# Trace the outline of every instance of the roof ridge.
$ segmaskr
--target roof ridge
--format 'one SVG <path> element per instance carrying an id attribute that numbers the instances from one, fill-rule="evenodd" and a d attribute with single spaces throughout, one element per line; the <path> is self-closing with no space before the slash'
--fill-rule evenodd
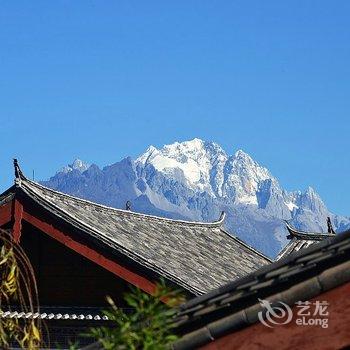
<path id="1" fill-rule="evenodd" d="M 59 194 L 72 199 L 86 203 L 94 205 L 101 208 L 132 215 L 139 217 L 145 217 L 156 220 L 165 221 L 169 223 L 182 224 L 210 227 L 218 227 L 223 233 L 252 251 L 257 254 L 271 262 L 274 261 L 261 252 L 260 252 L 236 236 L 229 233 L 226 229 L 222 227 L 222 224 L 225 220 L 226 216 L 226 212 L 222 211 L 218 220 L 214 222 L 201 222 L 181 220 L 155 216 L 153 215 L 135 212 L 127 210 L 110 207 L 97 203 L 84 199 L 66 194 L 62 192 L 51 189 L 36 182 L 26 179 L 25 181 L 37 186 L 45 189 L 54 193 Z"/>
<path id="2" fill-rule="evenodd" d="M 255 253 L 266 259 L 270 262 L 274 262 L 275 261 L 264 254 L 248 244 L 238 237 L 232 234 L 231 234 L 224 229 L 225 228 L 220 228 L 222 232 L 223 232 L 230 237 L 235 240 L 239 243 L 243 245 L 247 248 L 254 252 Z"/>
<path id="3" fill-rule="evenodd" d="M 221 214 L 219 220 L 212 222 L 189 221 L 187 220 L 173 219 L 147 214 L 130 211 L 128 210 L 115 208 L 111 207 L 74 196 L 49 188 L 40 184 L 36 182 L 23 177 L 21 182 L 26 182 L 34 186 L 44 189 L 48 191 L 74 200 L 80 202 L 96 206 L 103 209 L 112 211 L 133 216 L 141 218 L 148 218 L 165 222 L 168 222 L 174 224 L 180 224 L 200 226 L 211 227 L 216 227 L 220 228 L 225 220 L 226 214 L 224 211 Z"/>
<path id="4" fill-rule="evenodd" d="M 154 220 L 178 225 L 183 224 L 192 226 L 215 227 L 219 228 L 221 232 L 222 232 L 233 240 L 234 240 L 243 245 L 250 250 L 262 257 L 266 259 L 270 262 L 274 261 L 268 257 L 243 241 L 236 236 L 228 232 L 222 225 L 225 220 L 226 216 L 225 211 L 222 211 L 220 215 L 219 220 L 212 222 L 201 222 L 173 219 L 147 214 L 129 211 L 129 210 L 115 208 L 70 195 L 47 187 L 37 182 L 31 180 L 25 177 L 18 164 L 17 160 L 14 160 L 15 164 L 18 168 L 18 172 L 19 176 L 23 181 L 35 186 L 56 194 L 72 199 L 79 202 L 90 204 L 103 209 L 112 211 L 124 214 L 133 216 L 139 218 L 146 218 Z"/>

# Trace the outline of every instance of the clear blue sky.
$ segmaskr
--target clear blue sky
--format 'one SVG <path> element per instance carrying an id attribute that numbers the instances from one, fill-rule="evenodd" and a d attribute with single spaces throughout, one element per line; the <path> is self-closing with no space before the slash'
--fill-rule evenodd
<path id="1" fill-rule="evenodd" d="M 310 184 L 318 191 L 330 209 L 337 213 L 350 215 L 349 201 L 350 95 L 350 1 L 129 1 L 76 1 L 1 1 L 0 13 L 0 190 L 4 189 L 13 182 L 12 158 L 16 155 L 27 173 L 35 169 L 37 178 L 44 179 L 77 157 L 101 166 L 115 162 L 128 155 L 135 157 L 152 144 L 156 146 L 197 137 L 218 142 L 230 154 L 240 147 L 272 171 L 286 189 L 303 189 Z"/>

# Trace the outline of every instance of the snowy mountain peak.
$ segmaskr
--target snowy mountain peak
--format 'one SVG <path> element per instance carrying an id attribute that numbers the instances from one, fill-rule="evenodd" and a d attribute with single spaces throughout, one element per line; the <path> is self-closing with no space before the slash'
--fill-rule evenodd
<path id="1" fill-rule="evenodd" d="M 283 220 L 288 220 L 297 228 L 308 231 L 321 232 L 326 230 L 326 218 L 330 216 L 336 229 L 346 230 L 350 225 L 350 219 L 331 214 L 316 192 L 310 187 L 305 191 L 286 192 L 266 168 L 260 165 L 241 149 L 229 156 L 225 152 L 218 144 L 197 139 L 189 141 L 178 142 L 159 148 L 151 146 L 135 161 L 130 158 L 126 158 L 101 170 L 97 166 L 89 165 L 78 159 L 66 167 L 58 174 L 43 184 L 54 189 L 107 205 L 125 209 L 126 200 L 131 200 L 135 211 L 166 217 L 199 221 L 212 221 L 217 219 L 223 209 L 227 214 L 225 224 L 229 231 L 234 233 L 247 242 L 271 256 L 275 255 L 285 242 L 287 233 Z"/>
<path id="2" fill-rule="evenodd" d="M 304 208 L 304 210 L 309 210 L 313 212 L 317 212 L 322 213 L 326 216 L 327 209 L 325 205 L 320 197 L 313 188 L 309 186 L 305 192 L 299 192 L 295 195 L 294 193 L 296 204 Z"/>
<path id="3" fill-rule="evenodd" d="M 211 142 L 206 142 L 200 139 L 196 138 L 190 141 L 178 142 L 167 145 L 160 149 L 153 147 L 149 147 L 146 152 L 137 158 L 136 162 L 139 166 L 144 167 L 152 166 L 158 171 L 170 178 L 175 178 L 181 183 L 197 191 L 206 191 L 213 195 L 212 180 L 214 168 L 223 168 L 224 164 L 227 160 L 227 156 L 220 146 Z"/>
<path id="4" fill-rule="evenodd" d="M 240 149 L 236 151 L 234 155 L 235 158 L 240 159 L 251 159 L 251 158 L 248 154 L 243 151 L 243 150 Z"/>
<path id="5" fill-rule="evenodd" d="M 172 144 L 171 144 L 164 146 L 164 148 L 175 149 L 182 149 L 197 150 L 203 148 L 203 147 L 205 143 L 204 141 L 198 138 L 194 138 L 194 139 L 187 141 L 179 142 L 175 142 Z"/>
<path id="6" fill-rule="evenodd" d="M 314 195 L 318 196 L 314 189 L 310 186 L 309 185 L 305 192 L 305 194 L 309 195 L 310 196 L 316 196 Z"/>
<path id="7" fill-rule="evenodd" d="M 151 154 L 156 151 L 158 151 L 158 149 L 152 145 L 150 145 L 147 149 L 145 153 L 146 154 Z"/>
<path id="8" fill-rule="evenodd" d="M 238 150 L 234 155 L 232 158 L 235 163 L 241 165 L 239 166 L 253 169 L 261 171 L 260 172 L 266 174 L 262 177 L 266 178 L 266 176 L 270 177 L 271 176 L 266 168 L 265 168 L 261 166 L 255 161 L 251 158 L 251 156 L 246 153 L 242 150 Z"/>
<path id="9" fill-rule="evenodd" d="M 173 159 L 177 159 L 181 162 L 186 162 L 188 157 L 189 158 L 194 160 L 198 159 L 198 155 L 203 155 L 205 152 L 205 142 L 199 139 L 195 138 L 195 139 L 188 141 L 180 142 L 176 142 L 172 144 L 166 145 L 160 150 L 163 154 Z"/>
<path id="10" fill-rule="evenodd" d="M 145 169 L 150 166 L 170 179 L 175 179 L 179 182 L 197 192 L 205 192 L 215 198 L 228 197 L 234 198 L 235 203 L 257 204 L 257 193 L 260 183 L 268 178 L 275 184 L 275 179 L 271 176 L 266 168 L 262 167 L 243 151 L 239 150 L 232 156 L 228 156 L 225 152 L 218 144 L 196 138 L 190 141 L 180 142 L 176 142 L 159 149 L 152 146 L 148 148 L 146 152 L 135 161 L 141 168 Z"/>
<path id="11" fill-rule="evenodd" d="M 155 153 L 159 153 L 158 149 L 155 147 L 151 145 L 152 146 L 149 146 L 145 152 L 136 159 L 136 163 L 146 164 L 147 163 L 149 158 Z"/>
<path id="12" fill-rule="evenodd" d="M 79 159 L 75 159 L 72 164 L 69 164 L 60 169 L 57 173 L 68 173 L 74 170 L 77 170 L 82 173 L 83 172 L 87 170 L 90 166 L 90 164 L 86 163 L 83 161 Z"/>

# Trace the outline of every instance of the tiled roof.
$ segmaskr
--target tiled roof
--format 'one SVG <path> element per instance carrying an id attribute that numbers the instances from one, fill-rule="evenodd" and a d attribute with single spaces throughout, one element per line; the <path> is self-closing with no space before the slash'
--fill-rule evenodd
<path id="1" fill-rule="evenodd" d="M 297 301 L 303 301 L 308 300 L 332 288 L 350 281 L 350 230 L 327 239 L 308 248 L 303 249 L 262 268 L 247 276 L 234 281 L 207 294 L 193 299 L 181 307 L 174 321 L 177 327 L 178 333 L 184 336 L 173 345 L 173 349 L 180 350 L 197 348 L 225 335 L 237 331 L 258 321 L 258 311 L 264 311 L 257 298 L 273 301 L 281 301 L 292 306 Z"/>
<path id="2" fill-rule="evenodd" d="M 334 237 L 334 233 L 322 233 L 306 232 L 294 229 L 286 220 L 286 226 L 289 233 L 288 237 L 290 240 L 286 246 L 281 250 L 277 256 L 276 261 L 294 252 L 308 247 L 325 239 Z"/>
<path id="3" fill-rule="evenodd" d="M 202 294 L 223 285 L 229 281 L 248 274 L 272 261 L 237 238 L 227 233 L 222 227 L 224 215 L 217 222 L 209 223 L 201 223 L 167 219 L 104 206 L 74 197 L 52 190 L 25 178 L 17 164 L 15 164 L 16 174 L 16 190 L 28 197 L 53 214 L 78 229 L 89 237 L 92 237 L 113 250 L 124 255 L 145 267 L 196 295 Z"/>

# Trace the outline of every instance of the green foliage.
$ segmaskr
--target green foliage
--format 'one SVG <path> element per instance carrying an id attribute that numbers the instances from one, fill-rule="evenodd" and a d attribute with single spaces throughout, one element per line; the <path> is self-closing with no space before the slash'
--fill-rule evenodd
<path id="1" fill-rule="evenodd" d="M 177 339 L 177 336 L 172 333 L 172 325 L 171 320 L 175 310 L 171 307 L 177 305 L 184 300 L 178 291 L 173 291 L 166 287 L 163 280 L 157 286 L 156 290 L 153 296 L 147 294 L 136 288 L 131 288 L 131 292 L 125 295 L 124 299 L 130 308 L 132 308 L 132 312 L 124 312 L 123 309 L 118 308 L 110 297 L 106 297 L 111 307 L 111 311 L 104 311 L 105 315 L 113 322 L 112 328 L 104 327 L 91 329 L 89 335 L 99 340 L 105 350 L 156 350 L 165 349 L 167 345 Z"/>
<path id="2" fill-rule="evenodd" d="M 21 311 L 26 312 L 34 312 L 34 308 L 33 301 L 38 306 L 37 292 L 37 288 L 33 269 L 28 258 L 20 246 L 13 241 L 10 232 L 0 229 L 0 314 L 6 311 L 11 311 L 11 307 L 12 303 L 16 303 Z M 22 349 L 27 349 L 31 350 L 38 349 L 42 341 L 41 322 L 39 319 L 30 319 L 0 318 L 0 349 L 9 349 L 11 342 L 16 341 Z"/>
<path id="3" fill-rule="evenodd" d="M 68 344 L 68 350 L 78 350 L 80 349 L 79 342 L 77 341 L 73 342 L 69 341 Z M 62 346 L 56 343 L 55 348 L 60 349 L 60 350 L 63 349 Z"/>

